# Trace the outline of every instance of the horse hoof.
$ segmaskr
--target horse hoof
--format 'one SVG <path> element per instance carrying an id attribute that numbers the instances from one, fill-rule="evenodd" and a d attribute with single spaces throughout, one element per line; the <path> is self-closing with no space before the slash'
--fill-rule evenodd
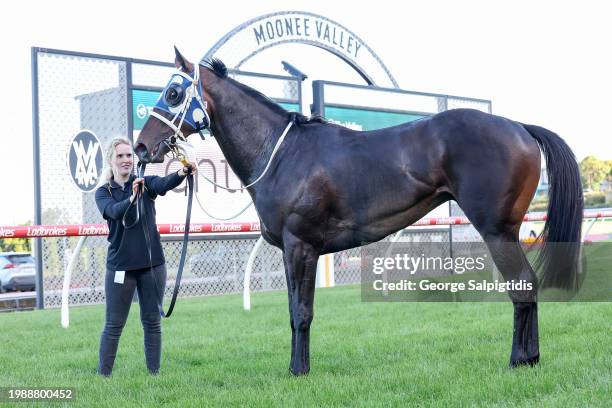
<path id="1" fill-rule="evenodd" d="M 298 368 L 294 369 L 290 367 L 289 370 L 290 373 L 294 376 L 303 376 L 308 375 L 309 371 L 309 368 Z"/>
<path id="2" fill-rule="evenodd" d="M 533 367 L 539 363 L 540 358 L 539 354 L 535 356 L 527 359 L 525 359 L 511 360 L 509 366 L 511 368 L 515 368 L 523 366 L 529 366 Z"/>

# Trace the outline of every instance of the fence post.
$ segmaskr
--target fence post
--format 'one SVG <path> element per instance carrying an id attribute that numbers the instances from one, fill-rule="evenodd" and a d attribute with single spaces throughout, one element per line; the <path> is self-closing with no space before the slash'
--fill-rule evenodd
<path id="1" fill-rule="evenodd" d="M 41 202 L 40 167 L 40 145 L 39 122 L 38 73 L 38 48 L 32 46 L 31 51 L 32 94 L 32 119 L 33 143 L 34 205 L 34 224 L 38 225 L 42 225 Z M 43 274 L 43 265 L 42 238 L 34 238 L 34 252 L 36 264 L 36 305 L 37 309 L 44 309 Z"/>

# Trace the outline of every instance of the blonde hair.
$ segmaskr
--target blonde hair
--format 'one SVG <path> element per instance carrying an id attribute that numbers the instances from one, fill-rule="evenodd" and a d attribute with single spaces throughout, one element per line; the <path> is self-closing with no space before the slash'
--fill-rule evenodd
<path id="1" fill-rule="evenodd" d="M 105 164 L 100 181 L 100 185 L 103 185 L 109 182 L 114 177 L 112 163 L 116 156 L 116 147 L 121 144 L 126 144 L 132 147 L 131 143 L 128 139 L 121 137 L 117 137 L 110 141 L 105 151 L 104 158 L 104 164 Z"/>

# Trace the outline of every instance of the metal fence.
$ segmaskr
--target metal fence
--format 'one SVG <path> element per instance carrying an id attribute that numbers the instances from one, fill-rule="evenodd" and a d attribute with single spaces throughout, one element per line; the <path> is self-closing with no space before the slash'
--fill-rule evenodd
<path id="1" fill-rule="evenodd" d="M 249 255 L 255 245 L 258 235 L 214 239 L 191 236 L 188 246 L 187 259 L 181 283 L 179 295 L 185 297 L 240 293 L 244 287 L 244 272 Z M 77 258 L 72 276 L 68 302 L 73 305 L 84 304 L 96 304 L 104 302 L 104 280 L 107 244 L 106 237 L 86 237 L 87 241 Z M 46 307 L 59 307 L 61 303 L 61 294 L 65 270 L 73 255 L 73 251 L 80 237 L 43 239 L 44 275 L 44 301 Z M 254 292 L 287 289 L 281 250 L 264 243 L 255 259 L 250 285 L 250 290 Z M 361 274 L 361 248 L 355 248 L 334 254 L 335 285 L 359 283 Z M 406 242 L 438 242 L 445 253 L 450 253 L 449 229 L 429 229 L 427 230 L 405 230 L 399 240 Z M 181 241 L 162 237 L 162 245 L 165 253 L 168 276 L 165 295 L 172 296 L 181 250 Z M 388 241 L 394 237 L 390 236 L 384 240 Z"/>

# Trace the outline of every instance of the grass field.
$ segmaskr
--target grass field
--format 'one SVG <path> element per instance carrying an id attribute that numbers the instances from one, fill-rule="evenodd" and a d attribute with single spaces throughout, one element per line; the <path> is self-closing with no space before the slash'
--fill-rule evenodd
<path id="1" fill-rule="evenodd" d="M 65 405 L 110 407 L 143 406 L 285 406 L 441 406 L 529 407 L 534 406 L 612 406 L 612 303 L 540 303 L 540 326 L 541 366 L 534 368 L 507 369 L 512 331 L 512 307 L 510 303 L 362 303 L 359 286 L 318 289 L 311 339 L 311 374 L 297 379 L 289 375 L 290 333 L 285 292 L 254 294 L 252 312 L 243 312 L 240 296 L 181 299 L 172 318 L 164 322 L 164 350 L 161 374 L 152 378 L 146 373 L 138 309 L 135 304 L 123 334 L 113 376 L 108 380 L 95 375 L 99 337 L 103 322 L 103 306 L 71 308 L 71 328 L 61 329 L 58 310 L 0 314 L 0 342 L 2 349 L 0 364 L 0 387 L 71 387 L 76 389 L 76 402 Z"/>

